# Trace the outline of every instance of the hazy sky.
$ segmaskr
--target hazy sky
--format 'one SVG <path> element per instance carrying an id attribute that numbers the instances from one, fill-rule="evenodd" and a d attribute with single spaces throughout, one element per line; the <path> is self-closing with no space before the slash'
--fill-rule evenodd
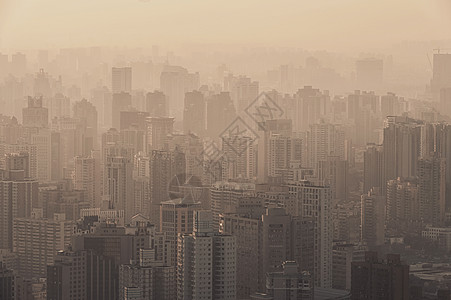
<path id="1" fill-rule="evenodd" d="M 30 47 L 35 49 L 51 47 L 92 46 L 148 46 L 154 44 L 167 45 L 189 43 L 242 44 L 272 46 L 296 46 L 308 49 L 334 48 L 340 49 L 353 48 L 368 49 L 405 40 L 451 39 L 451 0 L 247 0 L 150 0 L 146 1 L 134 0 L 0 0 L 0 48 L 9 49 Z"/>

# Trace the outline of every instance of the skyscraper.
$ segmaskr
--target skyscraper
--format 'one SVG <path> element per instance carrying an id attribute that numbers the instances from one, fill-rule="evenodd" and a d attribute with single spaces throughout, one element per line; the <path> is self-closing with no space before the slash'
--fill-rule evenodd
<path id="1" fill-rule="evenodd" d="M 112 90 L 113 94 L 122 92 L 131 93 L 132 87 L 132 71 L 131 67 L 124 67 L 120 68 L 116 67 L 112 67 Z"/>
<path id="2" fill-rule="evenodd" d="M 383 167 L 384 171 L 384 182 L 400 177 L 405 178 L 416 176 L 417 170 L 418 159 L 420 156 L 421 132 L 421 122 L 407 117 L 392 117 L 388 116 L 385 121 L 383 148 L 384 153 L 383 157 L 384 161 Z"/>
<path id="3" fill-rule="evenodd" d="M 232 122 L 236 116 L 236 110 L 232 100 L 228 92 L 220 92 L 222 93 L 213 95 L 207 99 L 207 130 L 208 136 L 212 137 L 216 137 L 228 127 Z"/>
<path id="4" fill-rule="evenodd" d="M 183 128 L 185 133 L 192 132 L 200 136 L 204 136 L 206 125 L 206 104 L 204 96 L 201 92 L 197 91 L 192 91 L 185 94 L 184 104 L 183 123 Z"/>
<path id="5" fill-rule="evenodd" d="M 58 251 L 54 261 L 47 266 L 47 298 L 52 300 L 75 299 L 87 299 L 88 295 L 87 286 L 87 265 L 88 255 L 87 251 L 80 251 L 76 252 L 70 251 L 62 251 Z"/>
<path id="6" fill-rule="evenodd" d="M 241 202 L 247 202 L 247 198 L 252 196 L 255 189 L 255 185 L 250 183 L 228 182 L 216 182 L 210 189 L 211 198 L 212 226 L 213 229 L 217 230 L 219 227 L 220 213 L 235 213 Z"/>
<path id="7" fill-rule="evenodd" d="M 438 225 L 444 222 L 445 212 L 445 160 L 438 157 L 430 157 L 428 158 L 421 158 L 418 162 L 418 174 L 419 194 L 419 213 L 422 220 L 427 223 Z"/>
<path id="8" fill-rule="evenodd" d="M 315 256 L 313 276 L 314 274 L 314 284 L 321 287 L 328 288 L 332 287 L 332 247 L 333 235 L 332 222 L 331 191 L 329 187 L 323 186 L 316 186 L 307 181 L 300 181 L 298 182 L 290 183 L 290 191 L 297 201 L 299 214 L 300 216 L 313 218 L 315 223 L 314 230 L 314 258 Z"/>
<path id="9" fill-rule="evenodd" d="M 165 65 L 160 77 L 160 88 L 166 97 L 167 104 L 167 108 L 170 114 L 178 119 L 182 119 L 183 113 L 183 102 L 185 93 L 191 91 L 199 89 L 199 73 L 189 73 L 188 70 L 182 67 L 178 66 Z"/>
<path id="10" fill-rule="evenodd" d="M 363 193 L 367 193 L 371 188 L 376 187 L 385 188 L 385 183 L 383 180 L 384 173 L 383 168 L 383 147 L 379 145 L 370 144 L 366 146 L 364 154 L 364 163 L 363 186 Z"/>
<path id="11" fill-rule="evenodd" d="M 382 192 L 380 188 L 372 188 L 368 193 L 361 196 L 361 240 L 367 244 L 370 248 L 377 246 L 383 245 L 385 241 L 385 210 L 386 204 L 385 197 Z"/>
<path id="12" fill-rule="evenodd" d="M 13 248 L 19 258 L 19 274 L 27 278 L 42 277 L 46 275 L 47 268 L 47 264 L 53 263 L 58 251 L 63 250 L 69 245 L 74 227 L 74 221 L 65 220 L 65 214 L 54 214 L 53 219 L 44 219 L 42 213 L 42 209 L 35 209 L 30 217 L 14 218 L 14 231 Z"/>
<path id="13" fill-rule="evenodd" d="M 231 299 L 236 299 L 236 244 L 234 236 L 215 233 L 210 229 L 211 223 L 211 213 L 207 211 L 197 211 L 194 216 L 194 229 L 192 234 L 179 235 L 177 267 L 177 299 L 182 300 L 195 299 L 216 300 Z"/>
<path id="14" fill-rule="evenodd" d="M 266 291 L 268 295 L 272 296 L 274 300 L 313 300 L 313 285 L 311 275 L 308 271 L 299 272 L 297 263 L 293 261 L 287 261 L 283 263 L 283 270 L 278 272 L 271 272 L 267 273 Z"/>
<path id="15" fill-rule="evenodd" d="M 352 262 L 352 269 L 351 299 L 382 299 L 393 300 L 398 299 L 405 300 L 409 299 L 409 266 L 401 263 L 399 255 L 393 254 L 388 254 L 386 261 L 378 261 L 377 252 L 365 252 L 365 262 Z"/>
<path id="16" fill-rule="evenodd" d="M 73 117 L 79 119 L 81 124 L 85 129 L 85 133 L 83 138 L 84 142 L 83 153 L 85 155 L 89 155 L 90 151 L 95 149 L 99 149 L 97 131 L 98 133 L 98 116 L 96 107 L 92 103 L 87 101 L 86 99 L 82 99 L 82 100 L 75 103 L 73 107 Z"/>
<path id="17" fill-rule="evenodd" d="M 283 140 L 292 136 L 292 120 L 288 119 L 278 119 L 276 120 L 267 120 L 264 125 L 266 130 L 262 132 L 262 136 L 258 142 L 258 159 L 257 178 L 259 183 L 267 183 L 270 175 L 270 165 L 273 164 L 271 168 L 275 173 L 276 152 L 279 151 L 279 159 L 283 160 L 283 157 L 292 159 L 299 158 L 299 151 L 290 151 L 290 155 L 284 154 L 284 149 L 277 148 L 277 139 L 280 139 L 283 144 Z M 290 147 L 285 147 L 285 152 L 289 149 L 291 150 L 293 145 L 290 141 Z M 274 138 L 271 144 L 272 135 L 277 135 L 280 137 Z M 283 167 L 283 163 L 278 165 Z"/>
<path id="18" fill-rule="evenodd" d="M 146 110 L 152 118 L 153 117 L 166 117 L 168 114 L 168 106 L 165 94 L 164 94 L 160 91 L 153 91 L 155 92 L 151 92 L 147 93 L 146 98 Z"/>
<path id="19" fill-rule="evenodd" d="M 253 101 L 258 97 L 259 93 L 259 83 L 246 76 L 241 76 L 235 77 L 231 74 L 224 78 L 224 90 L 230 92 L 231 97 L 236 107 L 238 112 L 243 112 L 248 106 Z"/>
<path id="20" fill-rule="evenodd" d="M 97 299 L 102 300 L 117 299 L 119 296 L 119 270 L 121 264 L 128 264 L 132 261 L 138 261 L 139 257 L 140 249 L 152 249 L 152 237 L 154 234 L 154 227 L 145 220 L 136 217 L 128 227 L 119 226 L 113 223 L 98 223 L 91 227 L 89 231 L 79 233 L 72 238 L 72 250 L 75 252 L 86 252 L 86 282 L 79 281 L 77 286 L 73 287 L 78 289 L 86 287 L 87 292 L 87 299 Z M 63 278 L 63 280 L 68 280 L 68 278 Z"/>
<path id="21" fill-rule="evenodd" d="M 42 96 L 36 98 L 28 97 L 28 106 L 22 110 L 23 120 L 23 125 L 27 127 L 37 127 L 41 128 L 48 127 L 48 121 L 49 123 L 48 114 L 48 109 L 43 106 L 43 100 Z"/>
<path id="22" fill-rule="evenodd" d="M 174 177 L 181 174 L 185 174 L 186 170 L 185 155 L 179 151 L 166 151 L 152 150 L 150 153 L 150 191 L 151 199 L 150 214 L 151 220 L 157 227 L 159 230 L 160 222 L 160 204 L 164 201 L 170 200 L 168 187 Z"/>
<path id="23" fill-rule="evenodd" d="M 120 129 L 120 115 L 121 111 L 125 111 L 129 110 L 132 104 L 131 99 L 131 94 L 126 92 L 119 92 L 113 94 L 112 103 L 112 122 L 113 128 Z"/>
<path id="24" fill-rule="evenodd" d="M 154 150 L 160 150 L 164 149 L 168 134 L 172 134 L 173 130 L 174 118 L 170 117 L 148 117 L 147 120 L 147 151 Z"/>
<path id="25" fill-rule="evenodd" d="M 329 186 L 331 189 L 332 194 L 332 198 L 335 203 L 341 201 L 347 201 L 348 193 L 348 162 L 339 158 L 338 156 L 328 156 L 325 161 L 318 161 L 318 172 L 317 172 L 319 183 L 320 185 Z"/>
<path id="26" fill-rule="evenodd" d="M 133 170 L 133 163 L 129 158 L 112 156 L 106 158 L 106 162 L 104 172 L 104 195 L 109 195 L 109 209 L 122 210 L 125 212 L 125 220 L 128 224 L 135 212 L 134 207 Z"/>
<path id="27" fill-rule="evenodd" d="M 25 171 L 20 169 L 7 171 L 1 170 L 2 174 L 0 182 L 0 249 L 13 249 L 13 221 L 17 218 L 30 218 L 33 206 L 38 202 L 38 183 L 36 180 L 30 179 L 24 177 Z"/>
<path id="28" fill-rule="evenodd" d="M 333 275 L 332 278 L 333 282 L 332 286 L 334 289 L 349 290 L 351 289 L 351 270 L 352 272 L 351 266 L 352 262 L 359 262 L 364 261 L 365 257 L 365 252 L 367 249 L 367 247 L 361 244 L 357 244 L 339 243 L 339 242 L 334 245 L 333 250 L 333 264 L 332 271 Z"/>
<path id="29" fill-rule="evenodd" d="M 167 256 L 168 265 L 177 265 L 177 243 L 178 235 L 183 234 L 190 234 L 193 232 L 194 218 L 195 211 L 200 210 L 201 206 L 199 202 L 195 202 L 189 196 L 184 198 L 173 199 L 161 202 L 160 207 L 160 231 L 165 234 L 167 241 L 170 243 Z"/>
<path id="30" fill-rule="evenodd" d="M 223 175 L 223 178 L 232 179 L 242 178 L 249 179 L 256 177 L 257 163 L 257 145 L 255 141 L 253 141 L 251 137 L 241 136 L 222 137 L 222 151 L 227 159 L 223 162 L 226 164 L 225 169 L 227 173 Z"/>
<path id="31" fill-rule="evenodd" d="M 323 122 L 320 123 L 311 125 L 310 130 L 308 136 L 308 156 L 310 163 L 309 167 L 316 169 L 319 161 L 326 161 L 328 156 L 336 156 L 344 160 L 344 135 L 335 125 Z"/>
<path id="32" fill-rule="evenodd" d="M 291 117 L 293 121 L 293 128 L 299 131 L 307 131 L 311 125 L 319 122 L 321 118 L 327 115 L 328 111 L 330 108 L 330 97 L 328 92 L 312 88 L 312 86 L 304 86 L 303 88 L 298 90 L 294 96 L 294 102 L 292 106 L 287 107 L 287 112 L 286 110 L 287 117 Z"/>
<path id="33" fill-rule="evenodd" d="M 100 170 L 98 170 L 100 167 L 100 163 L 97 159 L 92 156 L 88 157 L 75 157 L 74 167 L 74 188 L 77 189 L 86 191 L 86 201 L 90 203 L 91 207 L 97 207 L 100 203 L 101 188 L 100 179 Z"/>
<path id="34" fill-rule="evenodd" d="M 259 206 L 257 202 L 252 204 L 248 201 L 247 206 L 234 213 L 227 213 L 221 214 L 220 232 L 233 235 L 236 239 L 237 257 L 237 297 L 245 299 L 257 291 L 264 291 L 266 286 L 266 273 L 271 272 L 280 272 L 284 262 L 288 260 L 296 262 L 297 273 L 301 273 L 304 271 L 313 272 L 314 260 L 314 219 L 289 215 L 283 208 L 269 208 L 265 210 L 261 201 Z"/>
<path id="35" fill-rule="evenodd" d="M 420 223 L 421 218 L 420 215 L 419 193 L 418 178 L 413 178 L 405 179 L 397 178 L 399 179 L 387 181 L 387 193 L 386 210 L 386 223 L 388 229 L 403 229 L 408 227 L 406 226 L 417 224 L 421 226 Z"/>
<path id="36" fill-rule="evenodd" d="M 431 89 L 437 98 L 438 97 L 442 89 L 451 87 L 450 80 L 451 82 L 451 54 L 445 53 L 441 53 L 440 52 L 434 53 L 433 60 L 433 75 L 431 81 Z"/>

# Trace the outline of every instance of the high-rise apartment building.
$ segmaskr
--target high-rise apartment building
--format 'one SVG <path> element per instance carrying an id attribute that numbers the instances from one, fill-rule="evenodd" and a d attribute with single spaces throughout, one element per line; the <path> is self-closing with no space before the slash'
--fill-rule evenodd
<path id="1" fill-rule="evenodd" d="M 117 92 L 119 93 L 114 93 L 112 97 L 112 111 L 111 109 L 112 117 L 112 124 L 113 128 L 120 129 L 120 120 L 121 112 L 123 111 L 127 111 L 131 109 L 132 101 L 131 94 L 126 92 Z"/>
<path id="2" fill-rule="evenodd" d="M 58 153 L 52 153 L 52 138 L 53 136 L 51 130 L 47 129 L 41 129 L 38 133 L 32 134 L 31 139 L 31 144 L 36 145 L 36 158 L 37 172 L 36 179 L 42 182 L 49 182 L 52 178 L 52 155 L 56 155 Z"/>
<path id="3" fill-rule="evenodd" d="M 113 94 L 122 92 L 131 93 L 132 87 L 132 71 L 131 67 L 124 67 L 120 68 L 114 67 L 112 69 L 112 90 Z"/>
<path id="4" fill-rule="evenodd" d="M 120 266 L 119 275 L 119 293 L 120 299 L 128 299 L 130 296 L 130 290 L 134 290 L 138 299 L 167 300 L 171 300 L 176 298 L 176 289 L 175 266 L 167 266 L 155 258 L 155 247 L 151 249 L 140 249 L 139 257 L 138 261 L 123 265 Z"/>
<path id="5" fill-rule="evenodd" d="M 418 169 L 417 173 L 418 177 L 419 195 L 419 210 L 420 218 L 425 222 L 431 224 L 438 225 L 444 222 L 445 218 L 445 159 L 436 156 L 435 157 L 423 158 L 419 159 L 418 164 Z"/>
<path id="6" fill-rule="evenodd" d="M 308 134 L 308 149 L 309 167 L 316 169 L 319 161 L 326 161 L 328 156 L 336 156 L 344 160 L 345 159 L 344 142 L 344 133 L 338 129 L 335 125 L 322 122 L 310 126 L 310 130 Z"/>
<path id="7" fill-rule="evenodd" d="M 119 296 L 119 277 L 120 265 L 130 264 L 130 261 L 139 262 L 140 252 L 141 249 L 152 249 L 153 241 L 153 236 L 155 236 L 154 226 L 149 224 L 148 220 L 137 217 L 132 220 L 131 224 L 125 227 L 110 223 L 101 222 L 91 227 L 89 231 L 79 233 L 72 238 L 72 250 L 75 252 L 86 251 L 88 256 L 86 260 L 86 282 L 79 282 L 80 288 L 84 283 L 87 290 L 87 299 L 97 299 L 102 300 L 117 299 Z"/>
<path id="8" fill-rule="evenodd" d="M 283 263 L 283 270 L 278 272 L 271 272 L 267 273 L 266 288 L 266 293 L 275 300 L 313 300 L 314 298 L 312 277 L 308 271 L 299 272 L 297 263 L 294 261 L 287 261 Z"/>
<path id="9" fill-rule="evenodd" d="M 388 254 L 385 261 L 379 261 L 376 252 L 365 252 L 365 261 L 361 262 L 352 262 L 352 269 L 351 299 L 382 299 L 393 300 L 398 299 L 405 300 L 409 299 L 409 266 L 401 263 L 399 255 L 393 254 Z"/>
<path id="10" fill-rule="evenodd" d="M 179 235 L 178 248 L 177 273 L 177 299 L 181 300 L 188 299 L 202 299 L 209 300 L 236 299 L 236 244 L 234 236 L 216 233 L 211 230 L 211 213 L 208 211 L 197 211 L 194 216 L 194 225 L 193 234 Z"/>
<path id="11" fill-rule="evenodd" d="M 150 171 L 149 173 L 150 177 L 150 200 L 151 198 L 150 215 L 151 220 L 159 229 L 160 221 L 160 204 L 164 201 L 170 200 L 169 192 L 168 188 L 173 178 L 178 175 L 186 173 L 186 166 L 185 157 L 183 153 L 177 150 L 175 151 L 165 151 L 153 150 L 150 154 L 150 165 L 149 163 Z"/>
<path id="12" fill-rule="evenodd" d="M 73 107 L 73 117 L 80 121 L 81 125 L 84 129 L 83 146 L 83 154 L 88 155 L 91 151 L 95 149 L 99 149 L 98 141 L 98 116 L 96 107 L 90 102 L 85 99 L 83 99 L 75 103 Z"/>
<path id="13" fill-rule="evenodd" d="M 335 203 L 341 201 L 346 201 L 348 196 L 348 162 L 345 160 L 343 160 L 336 156 L 330 156 L 324 161 L 318 161 L 318 170 L 317 174 L 319 183 L 320 185 L 329 186 L 331 189 L 332 194 L 332 198 Z"/>
<path id="14" fill-rule="evenodd" d="M 38 97 L 39 98 L 28 97 L 28 106 L 22 110 L 23 121 L 23 125 L 27 127 L 37 127 L 41 128 L 48 127 L 49 120 L 48 117 L 48 109 L 43 106 L 43 100 L 42 96 Z"/>
<path id="15" fill-rule="evenodd" d="M 368 144 L 364 153 L 363 193 L 366 194 L 371 188 L 376 187 L 384 188 L 385 184 L 383 180 L 384 171 L 383 170 L 383 146 L 372 144 Z"/>
<path id="16" fill-rule="evenodd" d="M 278 272 L 282 270 L 282 265 L 286 260 L 295 261 L 300 273 L 304 271 L 313 272 L 314 252 L 314 219 L 290 216 L 283 208 L 269 208 L 265 210 L 262 204 L 248 203 L 247 207 L 242 207 L 238 212 L 221 214 L 220 232 L 230 234 L 236 238 L 237 256 L 237 297 L 245 299 L 255 292 L 265 290 L 266 282 L 266 273 L 271 272 Z"/>
<path id="17" fill-rule="evenodd" d="M 5 157 L 4 170 L 8 172 L 10 171 L 17 170 L 23 170 L 24 172 L 24 178 L 30 178 L 30 166 L 29 164 L 30 160 L 30 156 L 28 152 L 20 152 L 18 153 L 11 153 L 5 154 Z"/>
<path id="18" fill-rule="evenodd" d="M 20 156 L 24 155 L 28 155 L 28 170 L 24 170 L 25 172 L 24 177 L 28 177 L 31 178 L 36 179 L 38 174 L 37 165 L 37 146 L 33 144 L 27 143 L 20 143 L 14 144 L 0 143 L 0 165 L 2 169 L 8 169 L 6 159 L 8 154 L 14 153 L 18 153 Z"/>
<path id="19" fill-rule="evenodd" d="M 377 246 L 383 245 L 385 241 L 385 215 L 386 199 L 382 192 L 381 188 L 372 188 L 368 193 L 361 196 L 361 240 L 367 244 L 371 248 Z"/>
<path id="20" fill-rule="evenodd" d="M 104 195 L 109 195 L 109 209 L 122 210 L 125 212 L 125 220 L 127 224 L 135 213 L 134 206 L 134 194 L 133 171 L 133 163 L 129 158 L 123 157 L 116 157 L 112 156 L 106 158 L 106 162 L 104 168 Z"/>
<path id="21" fill-rule="evenodd" d="M 223 163 L 225 172 L 226 172 L 223 176 L 224 179 L 236 179 L 240 178 L 245 179 L 252 179 L 256 176 L 257 164 L 257 144 L 253 141 L 251 137 L 242 136 L 234 136 L 230 137 L 224 137 L 222 140 L 222 151 L 226 158 Z"/>
<path id="22" fill-rule="evenodd" d="M 51 120 L 56 117 L 70 117 L 71 112 L 70 111 L 71 106 L 70 99 L 70 98 L 60 93 L 57 93 L 46 102 L 48 102 L 49 116 L 49 120 Z"/>
<path id="23" fill-rule="evenodd" d="M 199 202 L 195 202 L 189 197 L 174 199 L 161 202 L 160 207 L 160 232 L 164 233 L 167 240 L 170 244 L 168 248 L 169 252 L 167 256 L 168 265 L 177 265 L 177 240 L 179 234 L 191 234 L 193 231 L 194 217 L 195 211 L 201 210 L 201 206 Z"/>
<path id="24" fill-rule="evenodd" d="M 199 73 L 189 73 L 188 70 L 182 67 L 178 66 L 165 65 L 160 77 L 160 89 L 166 97 L 167 101 L 167 108 L 170 114 L 181 120 L 183 115 L 183 105 L 185 93 L 191 91 L 199 89 Z"/>
<path id="25" fill-rule="evenodd" d="M 259 93 L 259 83 L 256 81 L 252 81 L 250 77 L 240 76 L 236 77 L 231 74 L 224 78 L 224 90 L 230 93 L 232 99 L 238 112 L 243 112 L 249 105 L 253 101 L 258 97 Z"/>
<path id="26" fill-rule="evenodd" d="M 392 117 L 388 116 L 385 121 L 383 148 L 384 153 L 383 157 L 384 161 L 383 165 L 384 173 L 384 182 L 395 179 L 399 177 L 403 178 L 414 177 L 417 173 L 418 158 L 420 157 L 421 133 L 421 122 L 407 117 Z"/>
<path id="27" fill-rule="evenodd" d="M 23 170 L 14 170 L 6 171 L 2 170 L 0 181 L 0 249 L 13 249 L 13 234 L 14 232 L 13 223 L 16 218 L 27 218 L 31 217 L 32 209 L 38 202 L 38 182 L 35 180 L 25 178 Z"/>
<path id="28" fill-rule="evenodd" d="M 303 88 L 298 90 L 294 96 L 293 105 L 286 108 L 285 115 L 293 120 L 293 128 L 297 131 L 305 131 L 309 130 L 310 126 L 317 123 L 328 114 L 331 105 L 330 102 L 330 97 L 328 91 L 322 91 L 312 88 L 312 86 L 304 86 Z"/>
<path id="29" fill-rule="evenodd" d="M 75 252 L 71 251 L 64 251 L 62 250 L 57 252 L 53 262 L 50 263 L 47 267 L 47 299 L 52 300 L 62 300 L 67 299 L 71 300 L 88 299 L 87 274 L 87 265 L 89 256 L 87 251 L 79 251 Z"/>
<path id="30" fill-rule="evenodd" d="M 339 242 L 334 245 L 333 250 L 333 255 L 332 262 L 333 260 L 332 273 L 332 286 L 334 289 L 349 290 L 351 289 L 351 262 L 360 262 L 364 261 L 365 257 L 365 251 L 367 251 L 367 247 L 361 244 L 357 244 L 341 243 Z"/>
<path id="31" fill-rule="evenodd" d="M 80 190 L 86 190 L 86 201 L 90 203 L 91 207 L 97 207 L 100 203 L 101 188 L 100 175 L 100 163 L 97 159 L 92 156 L 88 157 L 78 157 L 80 156 L 74 158 L 74 174 L 73 178 L 74 188 Z"/>
<path id="32" fill-rule="evenodd" d="M 167 136 L 173 133 L 174 118 L 170 117 L 148 117 L 147 120 L 147 132 L 146 136 L 147 140 L 147 151 L 154 150 L 163 150 L 167 141 Z"/>
<path id="33" fill-rule="evenodd" d="M 431 90 L 437 97 L 442 89 L 451 87 L 451 54 L 447 53 L 440 53 L 440 50 L 438 53 L 434 53 L 433 60 L 433 75 L 431 81 Z"/>
<path id="34" fill-rule="evenodd" d="M 201 92 L 197 91 L 192 91 L 185 94 L 184 104 L 183 123 L 183 128 L 185 133 L 189 133 L 191 132 L 201 136 L 205 135 L 206 125 L 206 104 L 204 96 Z"/>
<path id="35" fill-rule="evenodd" d="M 166 96 L 160 91 L 153 91 L 155 92 L 151 92 L 147 93 L 146 98 L 146 103 L 145 107 L 147 113 L 148 112 L 151 117 L 166 117 L 168 114 L 168 105 L 166 100 Z"/>
<path id="36" fill-rule="evenodd" d="M 53 263 L 58 251 L 63 250 L 70 244 L 70 240 L 73 232 L 75 223 L 66 219 L 64 214 L 54 214 L 53 219 L 44 219 L 42 209 L 35 209 L 30 217 L 18 218 L 14 218 L 13 247 L 19 258 L 19 274 L 24 277 L 29 278 L 37 277 L 37 278 L 45 276 L 48 264 Z"/>
<path id="37" fill-rule="evenodd" d="M 420 216 L 419 192 L 418 179 L 414 178 L 406 179 L 397 178 L 399 179 L 387 181 L 387 186 L 386 195 L 387 199 L 386 204 L 386 224 L 388 229 L 396 229 L 405 228 L 411 224 L 420 224 L 421 217 Z"/>
<path id="38" fill-rule="evenodd" d="M 313 218 L 314 222 L 314 269 L 313 273 L 315 286 L 330 288 L 332 285 L 332 244 L 333 239 L 332 218 L 332 196 L 330 188 L 325 186 L 316 186 L 307 181 L 291 182 L 289 186 L 290 192 L 297 201 L 298 205 L 298 212 L 300 216 Z"/>
<path id="39" fill-rule="evenodd" d="M 252 196 L 255 190 L 255 185 L 250 183 L 228 182 L 217 182 L 210 187 L 212 220 L 213 220 L 212 227 L 216 231 L 219 227 L 219 222 L 220 218 L 219 215 L 223 213 L 235 213 L 241 202 L 248 202 L 247 198 Z"/>
<path id="40" fill-rule="evenodd" d="M 223 92 L 210 96 L 207 100 L 207 130 L 208 136 L 212 137 L 216 137 L 220 135 L 233 121 L 236 118 L 237 112 L 229 93 L 227 92 Z"/>
<path id="41" fill-rule="evenodd" d="M 258 157 L 257 178 L 259 183 L 267 183 L 270 175 L 270 167 L 272 163 L 271 171 L 272 170 L 276 171 L 276 160 L 277 156 L 276 153 L 279 152 L 279 159 L 283 159 L 284 156 L 286 161 L 288 156 L 290 159 L 299 158 L 296 156 L 300 156 L 298 149 L 299 143 L 293 142 L 285 143 L 285 152 L 284 148 L 280 149 L 277 148 L 277 139 L 284 145 L 284 139 L 287 140 L 292 136 L 292 120 L 286 119 L 278 119 L 276 120 L 266 120 L 264 126 L 265 130 L 261 132 L 262 135 L 258 142 Z M 290 154 L 285 153 L 289 148 L 290 150 Z M 284 164 L 280 162 L 279 166 L 284 166 Z M 273 135 L 277 135 L 277 137 L 272 137 Z"/>

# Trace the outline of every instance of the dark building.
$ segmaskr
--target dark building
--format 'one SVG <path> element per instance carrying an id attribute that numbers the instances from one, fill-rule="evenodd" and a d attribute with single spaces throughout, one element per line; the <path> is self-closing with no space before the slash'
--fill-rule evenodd
<path id="1" fill-rule="evenodd" d="M 130 94 L 125 92 L 120 92 L 122 93 L 117 93 L 113 94 L 112 103 L 112 126 L 115 128 L 120 128 L 120 112 L 122 111 L 126 111 L 130 108 L 132 103 L 131 96 Z"/>
<path id="2" fill-rule="evenodd" d="M 47 267 L 47 300 L 83 299 L 92 300 L 103 299 L 118 299 L 118 266 L 113 259 L 103 255 L 98 255 L 96 251 L 88 250 L 80 250 L 76 251 L 61 251 L 55 260 L 54 264 Z"/>
<path id="3" fill-rule="evenodd" d="M 43 106 L 43 100 L 42 96 L 37 98 L 28 97 L 28 107 L 23 108 L 22 112 L 23 118 L 23 125 L 26 127 L 37 127 L 42 128 L 48 126 L 48 109 Z"/>
<path id="4" fill-rule="evenodd" d="M 77 252 L 81 252 L 85 251 L 86 271 L 85 279 L 86 287 L 87 299 L 99 299 L 106 300 L 119 298 L 119 268 L 121 264 L 128 264 L 131 260 L 136 261 L 138 258 L 140 249 L 151 247 L 151 233 L 154 227 L 148 223 L 138 221 L 135 226 L 120 227 L 112 223 L 102 223 L 98 224 L 88 233 L 84 233 L 73 237 L 73 251 Z M 70 281 L 79 279 L 73 278 L 64 278 L 59 275 L 60 270 L 57 268 L 51 270 L 53 273 L 51 280 L 63 280 Z M 72 268 L 80 268 L 83 266 L 71 265 Z M 54 288 L 58 288 L 58 284 L 53 284 Z M 58 299 L 72 299 L 63 297 Z M 61 271 L 63 275 L 68 272 Z M 75 254 L 81 257 L 83 254 Z M 56 266 L 62 265 L 57 262 Z M 84 272 L 81 269 L 77 271 Z"/>
<path id="5" fill-rule="evenodd" d="M 163 151 L 153 150 L 150 154 L 150 183 L 151 203 L 150 214 L 152 222 L 159 225 L 160 223 L 160 206 L 161 202 L 169 200 L 168 187 L 171 181 L 176 175 L 183 174 L 186 172 L 186 162 L 184 153 L 177 150 L 175 151 Z"/>
<path id="6" fill-rule="evenodd" d="M 163 92 L 159 91 L 153 91 L 155 92 L 151 92 L 147 93 L 146 98 L 146 110 L 152 118 L 153 117 L 164 117 L 168 115 L 168 111 L 167 107 L 168 107 L 165 94 Z"/>
<path id="7" fill-rule="evenodd" d="M 351 299 L 359 300 L 366 299 L 405 300 L 409 299 L 409 266 L 401 263 L 400 259 L 400 255 L 394 254 L 388 254 L 385 261 L 378 260 L 377 252 L 365 252 L 365 262 L 352 262 L 351 281 Z"/>
<path id="8" fill-rule="evenodd" d="M 236 237 L 237 259 L 237 296 L 245 299 L 256 292 L 265 290 L 266 282 L 266 273 L 271 272 L 282 272 L 284 261 L 295 261 L 298 275 L 307 270 L 310 275 L 314 269 L 314 226 L 312 219 L 292 216 L 285 212 L 284 208 L 268 208 L 265 212 L 255 206 L 251 208 L 251 198 L 247 202 L 248 210 L 242 209 L 242 213 L 221 214 L 220 231 L 226 234 L 230 234 Z"/>
<path id="9" fill-rule="evenodd" d="M 15 288 L 15 278 L 14 274 L 12 270 L 6 268 L 6 266 L 2 263 L 0 263 L 0 299 L 16 299 L 15 291 L 14 286 Z"/>
<path id="10" fill-rule="evenodd" d="M 147 129 L 147 125 L 146 118 L 149 117 L 149 113 L 147 112 L 133 111 L 121 111 L 120 114 L 120 130 L 123 130 L 131 128 L 138 128 L 136 129 L 141 130 L 145 131 Z"/>
<path id="11" fill-rule="evenodd" d="M 236 110 L 234 106 L 233 102 L 228 92 L 223 92 L 216 95 L 211 96 L 207 101 L 207 131 L 208 135 L 214 137 L 218 136 L 221 132 L 227 128 L 236 116 Z"/>
<path id="12" fill-rule="evenodd" d="M 266 290 L 268 295 L 272 296 L 274 300 L 309 300 L 313 299 L 313 281 L 310 273 L 305 271 L 300 273 L 298 270 L 298 266 L 296 262 L 292 261 L 287 261 L 283 263 L 283 270 L 279 272 L 271 272 L 267 274 L 266 281 Z"/>
<path id="13" fill-rule="evenodd" d="M 206 111 L 206 103 L 204 97 L 202 93 L 198 91 L 193 91 L 185 94 L 184 104 L 183 125 L 184 132 L 187 133 L 192 132 L 200 136 L 201 136 L 205 133 Z"/>

